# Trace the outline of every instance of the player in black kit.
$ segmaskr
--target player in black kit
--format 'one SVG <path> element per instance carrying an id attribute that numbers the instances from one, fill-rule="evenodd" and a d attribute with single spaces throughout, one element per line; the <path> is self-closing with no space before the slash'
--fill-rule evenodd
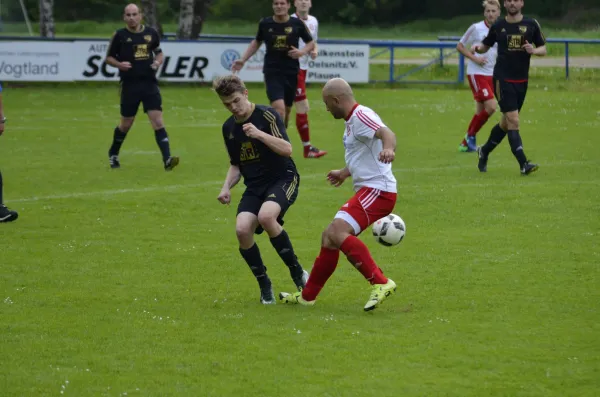
<path id="1" fill-rule="evenodd" d="M 119 125 L 114 131 L 113 142 L 109 150 L 109 161 L 111 168 L 120 168 L 119 152 L 128 132 L 132 126 L 141 101 L 155 132 L 155 138 L 161 152 L 165 170 L 169 171 L 179 164 L 179 158 L 171 156 L 168 134 L 164 126 L 162 111 L 162 100 L 156 76 L 156 71 L 163 61 L 164 56 L 160 47 L 160 37 L 155 29 L 141 25 L 142 17 L 139 8 L 134 4 L 128 4 L 124 11 L 124 20 L 127 26 L 116 31 L 110 43 L 105 62 L 119 69 L 120 73 L 121 95 L 121 119 Z"/>
<path id="2" fill-rule="evenodd" d="M 289 17 L 290 0 L 273 0 L 274 16 L 261 19 L 259 23 L 257 35 L 240 59 L 233 62 L 232 69 L 234 73 L 242 69 L 244 65 L 256 52 L 264 41 L 266 48 L 263 70 L 267 94 L 272 107 L 276 110 L 284 121 L 285 127 L 287 128 L 291 109 L 296 95 L 299 67 L 298 59 L 314 50 L 315 44 L 309 30 L 301 19 Z M 302 50 L 298 49 L 300 37 L 306 44 Z"/>
<path id="3" fill-rule="evenodd" d="M 487 163 L 489 155 L 507 134 L 512 152 L 518 161 L 522 175 L 527 175 L 537 170 L 539 166 L 530 162 L 525 155 L 519 130 L 519 113 L 524 102 L 527 90 L 531 55 L 546 56 L 546 41 L 537 20 L 523 16 L 521 10 L 524 4 L 524 0 L 505 0 L 504 5 L 508 14 L 505 18 L 499 18 L 495 24 L 491 27 L 487 36 L 482 43 L 473 47 L 473 51 L 481 54 L 487 52 L 494 44 L 498 42 L 498 55 L 494 71 L 494 85 L 495 95 L 503 115 L 499 124 L 493 127 L 488 141 L 482 146 L 478 147 L 478 167 L 481 172 L 487 172 Z"/>
<path id="4" fill-rule="evenodd" d="M 215 79 L 213 87 L 224 105 L 232 114 L 223 125 L 222 131 L 224 140 L 230 159 L 230 165 L 224 185 L 218 197 L 221 204 L 228 204 L 232 201 L 230 189 L 238 183 L 243 176 L 246 187 L 237 209 L 236 232 L 239 243 L 239 251 L 258 281 L 261 292 L 261 304 L 275 304 L 275 299 L 270 281 L 253 235 L 266 231 L 270 238 L 270 242 L 289 269 L 291 277 L 299 291 L 305 286 L 308 276 L 298 261 L 288 235 L 282 227 L 284 215 L 297 198 L 300 180 L 299 174 L 291 157 L 292 149 L 281 118 L 272 108 L 254 104 L 249 101 L 247 89 L 240 78 L 232 75 Z"/>

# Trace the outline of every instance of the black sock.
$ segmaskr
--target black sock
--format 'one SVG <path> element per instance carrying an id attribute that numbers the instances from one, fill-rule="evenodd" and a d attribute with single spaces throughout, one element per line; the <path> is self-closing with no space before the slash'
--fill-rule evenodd
<path id="1" fill-rule="evenodd" d="M 118 155 L 121 147 L 126 137 L 127 133 L 120 130 L 118 126 L 117 126 L 114 131 L 113 140 L 112 144 L 109 150 L 109 156 L 116 155 Z"/>
<path id="2" fill-rule="evenodd" d="M 4 204 L 3 203 L 3 185 L 2 174 L 0 171 L 0 205 Z"/>
<path id="3" fill-rule="evenodd" d="M 239 251 L 242 256 L 250 268 L 257 280 L 261 289 L 271 287 L 271 281 L 266 273 L 267 269 L 264 265 L 261 257 L 259 249 L 256 242 L 252 247 L 246 250 L 240 248 Z"/>
<path id="4" fill-rule="evenodd" d="M 519 130 L 508 130 L 508 138 L 511 148 L 513 154 L 519 162 L 520 167 L 527 163 L 527 159 L 522 146 L 522 140 L 520 136 Z"/>
<path id="5" fill-rule="evenodd" d="M 292 244 L 286 231 L 282 229 L 282 231 L 279 235 L 275 237 L 270 239 L 271 243 L 281 258 L 289 269 L 291 275 L 294 279 L 302 277 L 303 271 L 302 267 L 299 263 L 293 249 Z"/>
<path id="6" fill-rule="evenodd" d="M 170 146 L 167 132 L 165 128 L 160 129 L 155 131 L 155 136 L 156 142 L 159 147 L 164 161 L 171 157 L 170 150 Z"/>
<path id="7" fill-rule="evenodd" d="M 497 123 L 492 129 L 490 135 L 487 142 L 483 145 L 482 150 L 485 155 L 487 155 L 493 151 L 501 142 L 504 138 L 506 136 L 507 132 L 502 129 Z"/>

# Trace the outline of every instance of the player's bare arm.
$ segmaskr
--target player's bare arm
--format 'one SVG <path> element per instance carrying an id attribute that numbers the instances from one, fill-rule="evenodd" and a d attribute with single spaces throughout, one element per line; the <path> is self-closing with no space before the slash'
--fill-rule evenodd
<path id="1" fill-rule="evenodd" d="M 527 40 L 526 42 L 523 46 L 526 52 L 532 55 L 541 56 L 545 56 L 547 53 L 546 45 L 538 46 L 540 47 L 535 47 L 530 43 Z"/>
<path id="2" fill-rule="evenodd" d="M 474 45 L 471 49 L 471 51 L 474 55 L 474 53 L 483 54 L 487 53 L 489 51 L 490 47 L 482 43 Z"/>
<path id="3" fill-rule="evenodd" d="M 386 127 L 380 127 L 375 133 L 375 137 L 381 140 L 383 144 L 383 148 L 379 155 L 379 161 L 387 164 L 393 162 L 395 158 L 396 141 L 396 137 L 394 133 L 390 129 Z"/>
<path id="4" fill-rule="evenodd" d="M 471 60 L 479 65 L 483 66 L 486 62 L 487 64 L 487 59 L 483 57 L 478 57 L 469 50 L 461 43 L 459 42 L 456 47 L 458 52 L 459 52 L 467 58 Z"/>
<path id="5" fill-rule="evenodd" d="M 314 46 L 314 47 L 312 51 L 311 50 L 309 54 L 312 60 L 316 59 L 318 55 L 318 44 L 314 41 L 313 40 Z"/>
<path id="6" fill-rule="evenodd" d="M 248 137 L 259 140 L 267 146 L 273 151 L 278 154 L 285 157 L 291 157 L 292 151 L 292 147 L 291 143 L 281 138 L 279 138 L 260 130 L 255 126 L 251 123 L 247 123 L 242 126 L 244 132 Z"/>
<path id="7" fill-rule="evenodd" d="M 304 56 L 305 55 L 309 54 L 315 49 L 315 45 L 314 40 L 306 44 L 305 47 L 301 50 L 297 49 L 297 48 L 292 46 L 290 51 L 288 52 L 288 56 L 289 56 L 294 59 L 298 59 Z"/>
<path id="8" fill-rule="evenodd" d="M 253 39 L 244 53 L 240 59 L 234 61 L 232 67 L 232 71 L 236 72 L 242 69 L 245 64 L 258 50 L 263 43 L 254 39 Z"/>
<path id="9" fill-rule="evenodd" d="M 217 196 L 218 201 L 224 204 L 229 204 L 231 200 L 231 195 L 230 190 L 240 181 L 241 177 L 241 173 L 239 167 L 235 165 L 230 165 L 227 174 L 224 184 L 218 197 Z"/>
<path id="10" fill-rule="evenodd" d="M 153 62 L 151 67 L 155 70 L 157 70 L 164 61 L 164 54 L 161 50 L 159 48 L 157 52 L 155 52 L 155 59 Z"/>
<path id="11" fill-rule="evenodd" d="M 122 71 L 126 71 L 130 69 L 131 69 L 132 66 L 130 62 L 120 62 L 115 58 L 111 56 L 107 56 L 105 62 L 107 64 L 116 68 L 117 68 Z"/>
<path id="12" fill-rule="evenodd" d="M 333 170 L 329 171 L 327 175 L 327 179 L 330 183 L 332 185 L 336 187 L 337 187 L 341 186 L 346 179 L 351 176 L 351 174 L 348 168 L 344 167 L 343 169 L 337 170 Z"/>

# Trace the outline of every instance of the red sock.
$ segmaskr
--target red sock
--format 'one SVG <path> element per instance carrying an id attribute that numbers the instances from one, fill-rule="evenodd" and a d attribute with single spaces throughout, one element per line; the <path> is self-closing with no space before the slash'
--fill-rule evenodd
<path id="1" fill-rule="evenodd" d="M 374 261 L 367 247 L 361 240 L 356 237 L 351 235 L 345 239 L 340 248 L 342 252 L 346 255 L 348 259 L 367 280 L 372 284 L 386 284 L 388 280 L 383 274 L 381 270 Z"/>
<path id="2" fill-rule="evenodd" d="M 484 109 L 473 117 L 467 131 L 468 136 L 475 136 L 479 131 L 485 123 L 486 123 L 490 116 L 485 109 Z"/>
<path id="3" fill-rule="evenodd" d="M 303 143 L 305 142 L 309 142 L 310 140 L 309 127 L 308 119 L 308 115 L 304 113 L 304 114 L 300 113 L 296 113 L 296 126 L 300 136 Z"/>
<path id="4" fill-rule="evenodd" d="M 302 291 L 302 298 L 308 301 L 314 301 L 329 278 L 336 269 L 339 258 L 339 250 L 322 247 L 319 255 L 315 261 L 305 288 Z"/>

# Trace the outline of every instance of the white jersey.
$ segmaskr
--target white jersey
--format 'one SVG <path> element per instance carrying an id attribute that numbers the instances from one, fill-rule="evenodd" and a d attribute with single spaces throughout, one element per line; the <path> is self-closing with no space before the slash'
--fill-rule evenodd
<path id="1" fill-rule="evenodd" d="M 382 141 L 374 136 L 376 131 L 385 125 L 377 114 L 369 108 L 357 104 L 346 121 L 343 139 L 345 150 L 345 157 L 346 165 L 352 176 L 355 192 L 364 186 L 387 192 L 397 193 L 396 180 L 392 172 L 392 165 L 383 163 L 378 160 L 383 147 Z"/>
<path id="2" fill-rule="evenodd" d="M 317 18 L 309 14 L 307 20 L 301 19 L 307 27 L 315 43 L 316 43 L 318 35 L 318 26 L 319 24 Z M 299 59 L 300 69 L 307 70 L 311 58 L 308 54 Z M 302 50 L 306 45 L 300 37 L 299 42 L 299 49 Z M 295 12 L 291 17 L 299 18 Z"/>
<path id="3" fill-rule="evenodd" d="M 487 63 L 481 66 L 469 59 L 467 59 L 467 75 L 480 75 L 491 76 L 493 75 L 493 71 L 497 56 L 497 44 L 496 44 L 485 54 L 475 54 L 479 57 L 484 57 L 487 59 Z M 489 28 L 486 21 L 482 21 L 472 25 L 461 38 L 460 41 L 467 49 L 470 49 L 471 45 L 481 43 L 488 34 Z"/>

